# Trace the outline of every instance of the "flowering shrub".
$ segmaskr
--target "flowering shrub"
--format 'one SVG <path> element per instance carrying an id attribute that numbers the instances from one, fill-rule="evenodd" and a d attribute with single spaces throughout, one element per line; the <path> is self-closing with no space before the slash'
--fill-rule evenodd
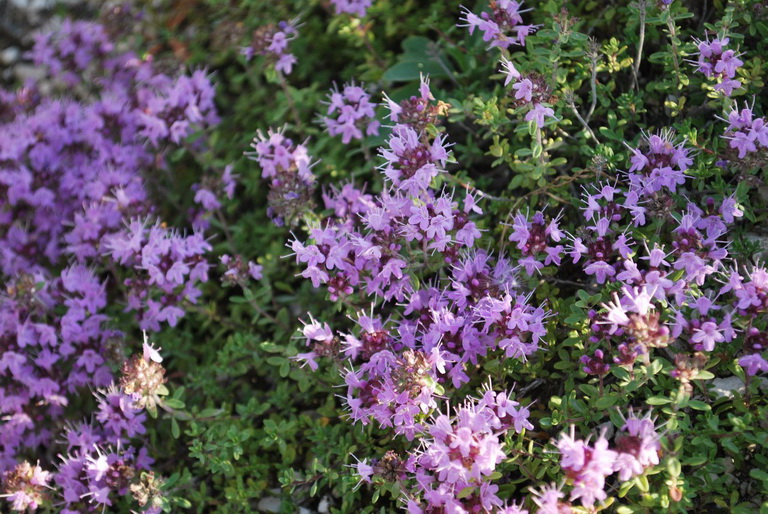
<path id="1" fill-rule="evenodd" d="M 3 117 L 0 129 L 0 190 L 4 192 L 0 205 L 1 270 L 6 288 L 0 300 L 0 392 L 4 429 L 0 444 L 0 469 L 3 473 L 3 495 L 18 512 L 57 505 L 64 512 L 81 512 L 115 507 L 133 492 L 134 503 L 156 513 L 172 504 L 160 491 L 150 467 L 153 462 L 141 437 L 146 434 L 146 409 L 156 417 L 160 396 L 167 396 L 159 354 L 144 342 L 144 357 L 126 361 L 130 338 L 116 326 L 120 311 L 110 310 L 110 304 L 121 304 L 138 315 L 138 327 L 159 332 L 162 322 L 174 326 L 188 304 L 195 304 L 201 292 L 196 285 L 207 280 L 208 265 L 205 255 L 211 248 L 200 231 L 183 237 L 160 223 L 147 183 L 150 171 L 166 168 L 162 151 L 185 142 L 192 133 L 219 122 L 213 102 L 213 87 L 204 71 L 171 77 L 131 52 L 118 51 L 101 24 L 65 21 L 56 31 L 37 36 L 30 57 L 48 72 L 52 83 L 30 82 L 14 93 L 3 92 Z M 56 99 L 42 87 L 83 88 L 83 98 L 64 94 Z M 87 400 L 89 389 L 95 392 L 96 402 Z"/>
<path id="2" fill-rule="evenodd" d="M 757 0 L 699 5 L 676 0 L 600 6 L 496 0 L 474 3 L 369 1 L 227 2 L 195 0 L 182 10 L 161 2 L 102 8 L 102 24 L 69 21 L 37 37 L 29 56 L 46 70 L 46 77 L 0 94 L 0 267 L 7 285 L 0 302 L 0 391 L 4 428 L 0 440 L 1 497 L 12 510 L 169 511 L 191 506 L 203 511 L 480 513 L 760 511 L 768 509 L 767 339 L 766 148 L 764 82 L 768 8 Z M 147 342 L 132 344 L 145 329 L 164 345 L 162 353 Z M 130 31 L 113 18 L 117 11 L 135 23 Z"/>

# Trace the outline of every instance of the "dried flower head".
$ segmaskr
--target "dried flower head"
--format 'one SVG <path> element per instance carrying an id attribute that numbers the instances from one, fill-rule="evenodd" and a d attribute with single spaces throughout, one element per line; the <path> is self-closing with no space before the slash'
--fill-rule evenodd
<path id="1" fill-rule="evenodd" d="M 147 343 L 145 333 L 144 351 L 142 355 L 135 355 L 123 364 L 120 385 L 123 391 L 133 397 L 136 405 L 151 412 L 156 410 L 156 406 L 160 401 L 159 396 L 167 395 L 168 391 L 164 384 L 166 380 L 165 376 L 165 370 L 160 363 L 162 359 L 157 350 Z"/>
<path id="2" fill-rule="evenodd" d="M 158 507 L 161 502 L 162 493 L 161 489 L 164 482 L 159 476 L 158 478 L 152 470 L 148 472 L 142 472 L 138 481 L 130 485 L 129 489 L 134 500 L 142 507 L 148 506 Z"/>
<path id="3" fill-rule="evenodd" d="M 3 475 L 2 488 L 3 493 L 0 497 L 5 497 L 11 504 L 11 510 L 18 511 L 35 510 L 48 500 L 48 487 L 49 473 L 41 469 L 39 465 L 32 466 L 25 461 L 20 463 L 12 470 L 7 472 Z"/>

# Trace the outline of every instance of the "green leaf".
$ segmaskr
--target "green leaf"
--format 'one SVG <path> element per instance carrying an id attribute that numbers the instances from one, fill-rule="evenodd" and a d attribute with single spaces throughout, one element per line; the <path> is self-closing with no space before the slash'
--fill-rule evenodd
<path id="1" fill-rule="evenodd" d="M 282 378 L 287 378 L 290 372 L 290 361 L 286 359 L 285 359 L 281 366 L 280 365 L 279 373 Z"/>
<path id="2" fill-rule="evenodd" d="M 175 398 L 165 398 L 167 399 L 163 400 L 163 404 L 170 408 L 175 410 L 179 410 L 184 409 L 185 405 L 186 404 L 182 401 Z"/>
<path id="3" fill-rule="evenodd" d="M 402 46 L 404 51 L 399 58 L 399 62 L 385 71 L 382 78 L 388 81 L 407 81 L 418 80 L 422 73 L 434 77 L 444 77 L 449 75 L 446 70 L 447 61 L 435 43 L 423 36 L 410 36 L 403 41 Z"/>
<path id="4" fill-rule="evenodd" d="M 681 463 L 685 466 L 697 466 L 701 465 L 705 463 L 710 459 L 705 455 L 699 455 L 688 458 Z"/>
<path id="5" fill-rule="evenodd" d="M 680 476 L 681 472 L 681 465 L 679 460 L 675 457 L 670 457 L 667 461 L 667 471 L 672 477 L 676 477 Z"/>
<path id="6" fill-rule="evenodd" d="M 385 80 L 394 82 L 401 81 L 405 82 L 419 79 L 422 73 L 431 77 L 437 77 L 446 76 L 445 71 L 436 63 L 431 61 L 419 62 L 408 61 L 398 63 L 387 69 L 381 77 Z"/>
<path id="7" fill-rule="evenodd" d="M 604 396 L 598 399 L 594 404 L 597 409 L 605 409 L 614 405 L 618 402 L 619 398 L 612 395 L 607 395 L 609 396 Z"/>
<path id="8" fill-rule="evenodd" d="M 180 430 L 178 422 L 175 418 L 171 418 L 171 432 L 174 439 L 178 439 L 180 436 Z"/>
<path id="9" fill-rule="evenodd" d="M 467 498 L 472 495 L 476 488 L 475 486 L 467 486 L 460 491 L 457 496 L 458 499 L 463 499 Z"/>
<path id="10" fill-rule="evenodd" d="M 696 400 L 690 400 L 687 405 L 693 409 L 701 411 L 710 411 L 711 409 L 710 405 L 702 401 Z"/>

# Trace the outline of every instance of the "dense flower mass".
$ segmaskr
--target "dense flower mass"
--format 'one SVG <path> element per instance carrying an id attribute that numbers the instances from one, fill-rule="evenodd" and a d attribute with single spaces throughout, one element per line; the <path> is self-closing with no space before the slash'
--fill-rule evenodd
<path id="1" fill-rule="evenodd" d="M 209 265 L 204 256 L 212 248 L 200 233 L 183 236 L 158 223 L 150 226 L 143 220 L 133 220 L 121 231 L 105 239 L 105 251 L 119 264 L 133 270 L 134 274 L 124 282 L 127 292 L 127 309 L 137 311 L 142 330 L 159 331 L 161 322 L 167 322 L 172 328 L 184 314 L 183 302 L 195 303 L 201 292 L 197 284 L 208 280 Z"/>
<path id="2" fill-rule="evenodd" d="M 158 221 L 147 180 L 153 170 L 166 168 L 163 155 L 170 148 L 185 145 L 189 135 L 218 123 L 213 86 L 204 70 L 177 76 L 163 73 L 150 57 L 144 59 L 113 44 L 103 27 L 94 23 L 65 21 L 57 30 L 37 35 L 30 57 L 46 73 L 45 78 L 72 90 L 88 90 L 90 94 L 47 96 L 35 81 L 15 93 L 3 93 L 4 100 L 16 106 L 0 119 L 0 268 L 5 284 L 0 303 L 0 393 L 4 430 L 0 442 L 0 470 L 4 472 L 4 495 L 14 510 L 23 511 L 56 505 L 71 513 L 110 508 L 153 462 L 143 445 L 131 442 L 146 433 L 144 409 L 158 404 L 157 390 L 151 404 L 132 395 L 140 392 L 113 384 L 115 368 L 120 365 L 125 334 L 115 328 L 108 304 L 121 303 L 137 313 L 142 327 L 157 331 L 163 321 L 173 326 L 185 313 L 185 302 L 194 303 L 202 292 L 195 285 L 207 280 L 208 265 L 204 254 L 211 249 L 201 232 L 184 237 Z M 79 398 L 87 389 L 96 390 L 96 409 L 89 424 L 76 421 L 88 416 L 83 411 L 71 418 L 80 403 Z M 51 458 L 60 452 L 60 459 L 31 466 L 22 456 L 49 447 Z M 111 292 L 107 285 L 124 272 L 123 289 Z"/>
<path id="3" fill-rule="evenodd" d="M 765 76 L 767 2 L 747 0 L 730 5 L 658 0 L 592 12 L 587 4 L 493 0 L 464 8 L 451 0 L 427 2 L 323 0 L 298 13 L 294 3 L 189 1 L 168 11 L 171 0 L 112 2 L 98 4 L 99 21 L 54 21 L 29 41 L 30 52 L 0 51 L 2 63 L 18 61 L 0 79 L 20 82 L 0 98 L 0 510 L 77 513 L 272 510 L 304 512 L 406 511 L 412 514 L 552 514 L 608 512 L 762 511 L 768 509 L 766 430 L 768 426 L 768 272 L 766 264 L 768 137 L 761 77 Z M 256 136 L 243 156 L 243 133 L 255 129 Z"/>

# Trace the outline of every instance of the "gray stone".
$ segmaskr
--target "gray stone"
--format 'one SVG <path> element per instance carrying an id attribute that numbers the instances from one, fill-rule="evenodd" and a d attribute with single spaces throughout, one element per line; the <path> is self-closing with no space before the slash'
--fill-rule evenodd
<path id="1" fill-rule="evenodd" d="M 21 52 L 18 47 L 12 46 L 3 50 L 0 54 L 0 64 L 7 66 L 14 64 L 20 58 Z"/>
<path id="2" fill-rule="evenodd" d="M 330 512 L 331 501 L 330 500 L 329 496 L 325 495 L 327 496 L 322 497 L 318 505 L 317 510 L 319 514 L 326 514 Z"/>
<path id="3" fill-rule="evenodd" d="M 28 64 L 24 64 L 20 63 L 14 67 L 14 74 L 17 80 L 23 83 L 24 82 L 29 79 L 39 80 L 45 77 L 45 71 L 43 68 Z"/>
<path id="4" fill-rule="evenodd" d="M 712 379 L 709 383 L 711 392 L 718 398 L 726 397 L 730 398 L 734 396 L 734 391 L 737 391 L 743 395 L 745 391 L 745 386 L 743 382 L 739 377 L 733 376 L 729 377 Z"/>
<path id="5" fill-rule="evenodd" d="M 258 511 L 263 512 L 267 512 L 274 513 L 279 512 L 281 503 L 280 499 L 276 497 L 265 497 L 260 499 L 257 505 Z"/>

